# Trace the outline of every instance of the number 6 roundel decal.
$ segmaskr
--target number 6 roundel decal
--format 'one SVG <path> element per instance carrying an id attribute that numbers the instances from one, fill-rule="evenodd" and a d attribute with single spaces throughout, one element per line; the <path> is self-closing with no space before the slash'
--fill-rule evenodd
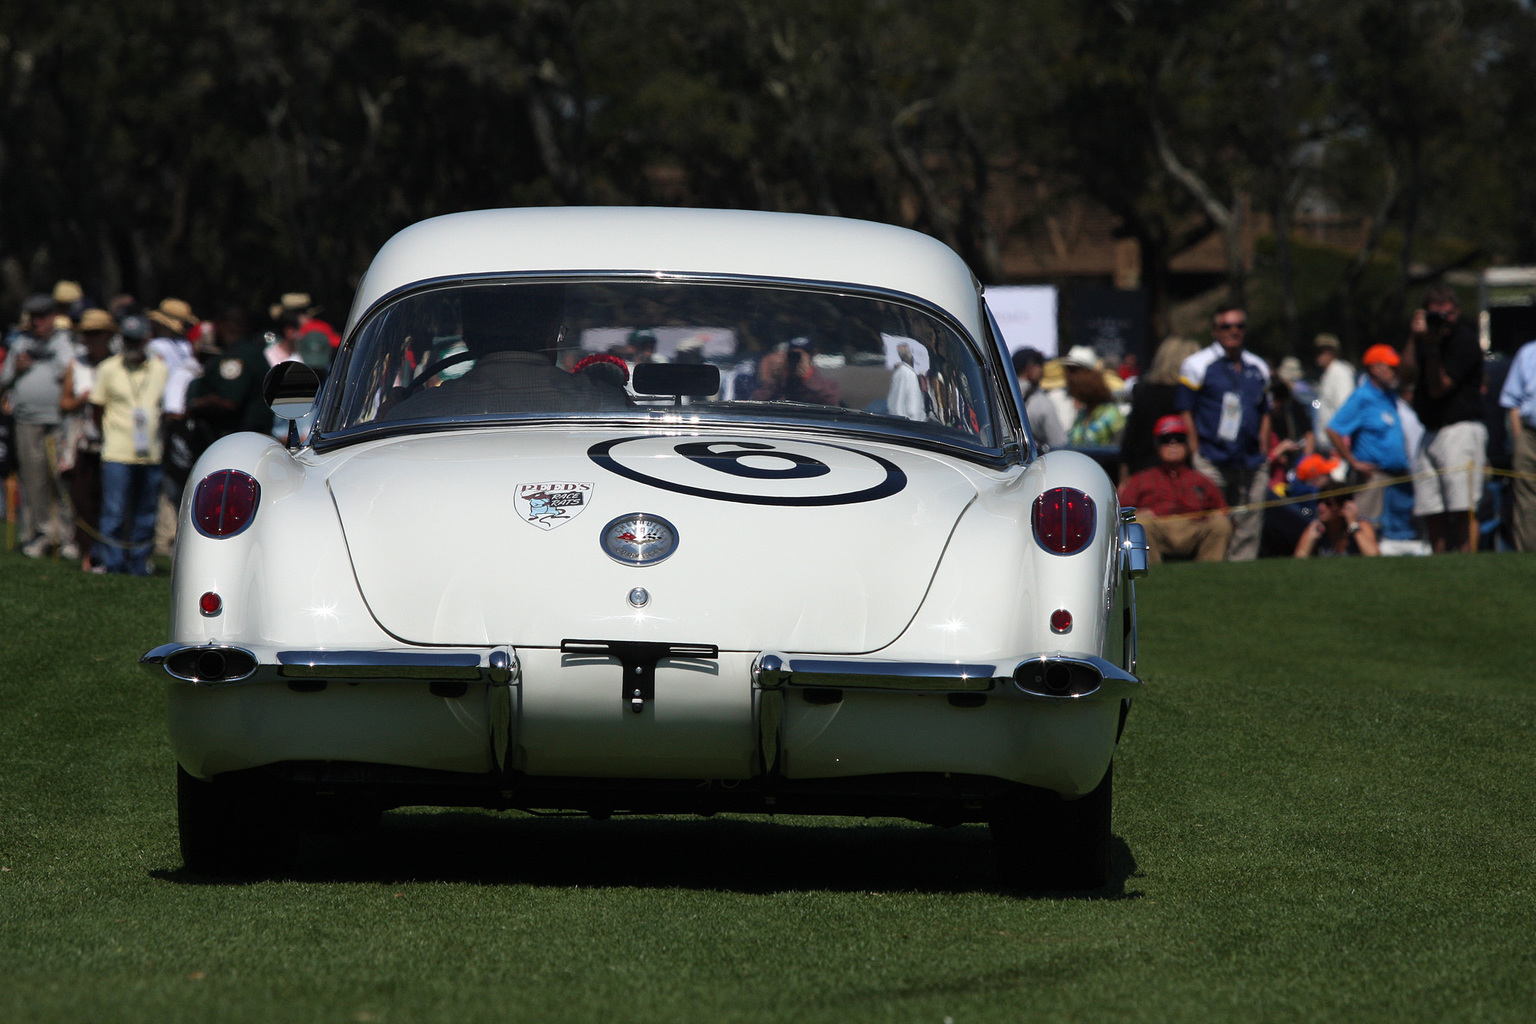
<path id="1" fill-rule="evenodd" d="M 769 442 L 757 439 L 679 440 L 675 437 L 634 436 L 603 441 L 588 448 L 588 455 L 598 466 L 639 483 L 707 499 L 776 506 L 825 506 L 866 502 L 896 494 L 906 487 L 907 476 L 893 463 L 877 455 L 845 446 L 798 440 Z"/>

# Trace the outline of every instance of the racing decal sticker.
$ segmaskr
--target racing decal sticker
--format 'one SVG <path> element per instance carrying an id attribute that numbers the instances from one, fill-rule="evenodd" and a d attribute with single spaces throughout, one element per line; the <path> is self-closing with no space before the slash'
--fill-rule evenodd
<path id="1" fill-rule="evenodd" d="M 573 519 L 586 508 L 592 497 L 593 484 L 588 482 L 541 482 L 519 484 L 514 497 L 515 508 L 521 518 L 544 530 L 551 530 Z"/>
<path id="2" fill-rule="evenodd" d="M 662 489 L 708 499 L 774 506 L 826 506 L 867 502 L 894 495 L 905 488 L 908 478 L 898 466 L 883 457 L 851 447 L 796 439 L 733 438 L 683 439 L 675 437 L 637 436 L 602 441 L 588 449 L 588 456 L 601 467 L 625 478 Z"/>

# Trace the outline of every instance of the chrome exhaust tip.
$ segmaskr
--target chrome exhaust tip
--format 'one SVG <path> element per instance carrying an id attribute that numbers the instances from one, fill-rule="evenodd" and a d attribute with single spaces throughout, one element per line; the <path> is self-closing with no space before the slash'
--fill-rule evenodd
<path id="1" fill-rule="evenodd" d="M 253 675 L 257 665 L 254 655 L 242 649 L 222 646 L 202 646 L 185 648 L 168 655 L 163 662 L 164 668 L 171 676 L 187 682 L 200 683 L 218 683 L 238 681 Z"/>
<path id="2" fill-rule="evenodd" d="M 1023 691 L 1038 696 L 1061 698 L 1073 698 L 1086 696 L 1097 691 L 1103 683 L 1103 673 L 1092 664 L 1071 659 L 1053 658 L 1040 658 L 1019 663 L 1013 674 L 1014 683 Z"/>

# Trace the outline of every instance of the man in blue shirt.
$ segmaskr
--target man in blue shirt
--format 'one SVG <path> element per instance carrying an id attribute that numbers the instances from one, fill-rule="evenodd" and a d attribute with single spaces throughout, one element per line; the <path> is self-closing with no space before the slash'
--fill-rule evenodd
<path id="1" fill-rule="evenodd" d="M 1176 402 L 1188 429 L 1194 467 L 1218 485 L 1230 507 L 1262 504 L 1267 491 L 1267 455 L 1271 437 L 1267 398 L 1269 371 L 1264 360 L 1243 349 L 1248 318 L 1241 306 L 1225 305 L 1213 314 L 1214 343 L 1186 359 L 1180 368 L 1181 388 Z M 1263 524 L 1263 510 L 1233 512 L 1233 535 L 1227 550 L 1227 561 L 1244 561 L 1256 558 Z"/>
<path id="2" fill-rule="evenodd" d="M 1510 435 L 1513 443 L 1513 471 L 1518 474 L 1513 480 L 1514 511 L 1513 522 L 1516 547 L 1521 551 L 1536 550 L 1536 340 L 1521 347 L 1514 357 L 1500 394 L 1500 405 L 1508 411 Z"/>
<path id="3" fill-rule="evenodd" d="M 1398 353 L 1390 345 L 1378 344 L 1367 349 L 1362 360 L 1367 378 L 1352 394 L 1330 421 L 1326 429 L 1334 448 L 1349 464 L 1358 482 L 1367 486 L 1354 496 L 1360 517 L 1374 524 L 1380 524 L 1383 508 L 1385 479 L 1406 474 L 1410 465 L 1397 404 L 1397 371 L 1401 361 Z"/>

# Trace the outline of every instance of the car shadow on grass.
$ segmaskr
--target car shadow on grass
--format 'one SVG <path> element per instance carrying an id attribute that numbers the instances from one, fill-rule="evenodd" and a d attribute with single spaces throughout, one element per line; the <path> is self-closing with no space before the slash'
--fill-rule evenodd
<path id="1" fill-rule="evenodd" d="M 442 881 L 491 885 L 674 888 L 761 894 L 788 891 L 866 892 L 870 891 L 995 892 L 1030 898 L 1135 899 L 1126 882 L 1138 875 L 1134 855 L 1122 837 L 1112 837 L 1111 882 L 1100 890 L 1058 893 L 1037 887 L 1031 879 L 1004 877 L 986 826 L 934 828 L 884 820 L 831 824 L 800 818 L 683 818 L 625 817 L 602 821 L 573 817 L 506 816 L 473 812 L 418 812 L 389 813 L 376 831 L 351 836 L 302 836 L 267 869 L 240 876 L 208 876 L 180 868 L 150 872 L 157 879 L 186 884 L 231 884 L 274 879 L 320 882 L 381 882 Z"/>

